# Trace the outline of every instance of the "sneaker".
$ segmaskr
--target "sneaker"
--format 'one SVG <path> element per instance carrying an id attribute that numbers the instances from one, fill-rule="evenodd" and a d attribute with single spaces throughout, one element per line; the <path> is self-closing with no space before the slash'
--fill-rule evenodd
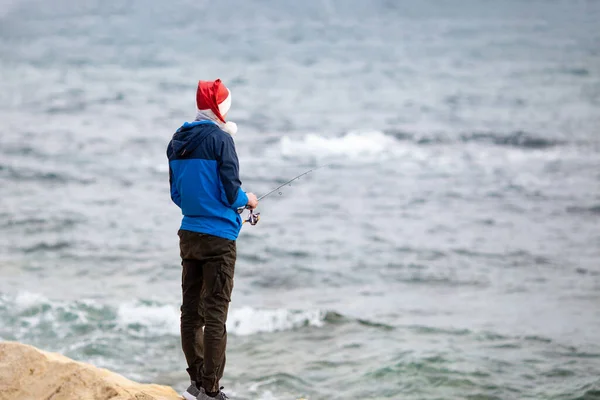
<path id="1" fill-rule="evenodd" d="M 190 386 L 186 389 L 186 391 L 182 393 L 183 398 L 187 400 L 193 400 L 200 399 L 202 394 L 204 394 L 204 392 L 203 388 L 198 389 L 200 388 L 197 387 L 195 382 L 192 382 Z"/>
<path id="2" fill-rule="evenodd" d="M 220 390 L 215 397 L 208 396 L 204 390 L 202 390 L 202 392 L 200 396 L 198 396 L 197 400 L 226 400 L 230 398 L 224 394 L 221 390 L 225 387 L 221 387 Z"/>

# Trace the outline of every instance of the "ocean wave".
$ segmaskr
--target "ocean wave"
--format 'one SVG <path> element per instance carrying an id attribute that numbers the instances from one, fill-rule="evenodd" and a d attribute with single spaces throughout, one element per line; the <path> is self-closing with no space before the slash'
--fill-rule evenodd
<path id="1" fill-rule="evenodd" d="M 261 332 L 269 332 L 286 331 L 308 326 L 317 327 L 322 327 L 328 314 L 327 311 L 318 309 L 312 310 L 299 310 L 277 309 L 270 310 L 262 309 L 254 309 L 248 306 L 237 309 L 233 309 L 228 318 L 228 331 L 231 325 L 231 332 L 240 335 L 248 335 Z"/>
<path id="2" fill-rule="evenodd" d="M 484 145 L 490 145 L 519 148 L 525 150 L 542 150 L 565 144 L 565 142 L 550 138 L 545 138 L 521 131 L 504 134 L 491 132 L 476 132 L 455 136 L 441 135 L 421 135 L 400 131 L 386 130 L 388 131 L 361 131 L 349 132 L 340 136 L 328 136 L 311 133 L 297 137 L 283 136 L 276 145 L 278 152 L 285 157 L 293 157 L 310 155 L 314 157 L 325 156 L 354 157 L 365 156 L 398 155 L 409 151 L 403 142 L 417 146 L 476 143 Z"/>
<path id="3" fill-rule="evenodd" d="M 133 337 L 179 336 L 179 322 L 180 315 L 178 305 L 139 300 L 115 305 L 103 304 L 95 300 L 87 299 L 68 302 L 64 301 L 53 301 L 39 294 L 24 292 L 14 296 L 0 295 L 0 337 L 16 340 L 25 340 L 49 333 L 63 339 L 95 331 L 101 331 L 107 334 L 123 334 Z M 301 310 L 279 309 L 258 309 L 247 306 L 237 308 L 230 308 L 226 329 L 232 334 L 241 336 L 286 331 L 307 327 L 323 327 L 327 322 L 330 312 L 318 309 Z"/>
<path id="4" fill-rule="evenodd" d="M 323 310 L 257 309 L 247 306 L 230 309 L 227 324 L 227 331 L 235 335 L 244 336 L 260 333 L 270 333 L 291 330 L 309 326 L 320 327 L 324 325 L 328 312 Z M 152 303 L 139 302 L 119 305 L 117 312 L 118 320 L 120 325 L 136 331 L 148 330 L 153 334 L 162 334 L 179 335 L 179 308 L 171 305 L 163 305 Z"/>
<path id="5" fill-rule="evenodd" d="M 286 157 L 291 157 L 308 154 L 317 156 L 321 155 L 338 156 L 348 156 L 352 157 L 377 155 L 384 153 L 397 144 L 397 140 L 394 138 L 381 132 L 374 131 L 372 132 L 351 132 L 343 136 L 333 137 L 328 137 L 315 134 L 308 134 L 298 139 L 294 139 L 286 136 L 281 139 L 279 143 L 281 154 Z"/>

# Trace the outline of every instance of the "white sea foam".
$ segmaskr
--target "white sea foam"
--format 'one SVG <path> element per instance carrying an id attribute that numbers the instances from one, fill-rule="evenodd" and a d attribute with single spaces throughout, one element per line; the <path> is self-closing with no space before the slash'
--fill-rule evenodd
<path id="1" fill-rule="evenodd" d="M 233 309 L 228 319 L 228 330 L 239 335 L 248 335 L 261 332 L 272 332 L 290 330 L 304 326 L 313 326 L 318 327 L 322 326 L 327 312 L 320 310 L 298 310 L 276 309 L 254 309 L 248 306 L 237 309 Z"/>
<path id="2" fill-rule="evenodd" d="M 165 335 L 179 336 L 180 312 L 177 304 L 163 304 L 141 301 L 134 301 L 120 304 L 115 307 L 107 304 L 102 304 L 94 300 L 80 300 L 72 302 L 50 300 L 44 296 L 35 293 L 23 292 L 11 297 L 4 295 L 0 296 L 0 325 L 6 317 L 7 321 L 16 316 L 25 324 L 10 330 L 20 339 L 26 339 L 29 334 L 35 335 L 37 330 L 50 328 L 60 336 L 67 336 L 77 327 L 90 324 L 96 329 L 126 332 L 131 335 L 147 337 Z M 247 335 L 290 330 L 306 326 L 321 327 L 324 323 L 326 311 L 320 310 L 258 309 L 247 306 L 230 308 L 227 325 L 228 332 L 237 335 Z"/>
<path id="3" fill-rule="evenodd" d="M 298 138 L 285 136 L 279 141 L 279 149 L 282 155 L 287 157 L 304 156 L 311 156 L 315 157 L 324 156 L 356 157 L 365 156 L 375 156 L 388 153 L 392 154 L 399 150 L 400 146 L 399 142 L 394 138 L 378 131 L 373 131 L 369 132 L 351 132 L 344 135 L 331 137 L 314 134 L 308 134 Z"/>
<path id="4" fill-rule="evenodd" d="M 156 305 L 129 303 L 119 305 L 117 315 L 118 321 L 122 326 L 129 327 L 133 327 L 138 326 L 143 328 L 153 335 L 171 334 L 174 335 L 179 335 L 179 316 L 177 308 L 169 305 Z"/>
<path id="5" fill-rule="evenodd" d="M 49 299 L 40 294 L 25 291 L 18 293 L 14 300 L 14 305 L 20 310 L 24 310 L 36 306 L 47 303 Z"/>
<path id="6" fill-rule="evenodd" d="M 322 327 L 326 312 L 321 310 L 298 310 L 276 309 L 256 309 L 246 306 L 239 308 L 231 308 L 228 316 L 227 327 L 228 332 L 237 335 L 250 335 L 263 332 L 275 332 L 289 330 L 304 326 Z M 153 334 L 166 334 L 179 335 L 179 311 L 177 307 L 166 305 L 157 305 L 123 304 L 118 308 L 118 318 L 121 325 L 129 327 L 138 326 L 146 329 Z"/>

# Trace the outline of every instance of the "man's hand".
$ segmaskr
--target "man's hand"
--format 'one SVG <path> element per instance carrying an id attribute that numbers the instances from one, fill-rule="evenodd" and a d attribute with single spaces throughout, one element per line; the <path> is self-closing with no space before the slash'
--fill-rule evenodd
<path id="1" fill-rule="evenodd" d="M 258 200 L 256 195 L 252 193 L 247 193 L 248 201 L 246 208 L 253 210 L 258 207 Z"/>

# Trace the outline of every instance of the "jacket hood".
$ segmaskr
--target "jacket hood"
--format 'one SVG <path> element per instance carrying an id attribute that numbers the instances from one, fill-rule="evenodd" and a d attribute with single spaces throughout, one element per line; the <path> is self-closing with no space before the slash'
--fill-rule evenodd
<path id="1" fill-rule="evenodd" d="M 180 158 L 185 157 L 186 154 L 191 154 L 209 135 L 211 129 L 203 129 L 204 126 L 209 125 L 217 125 L 211 121 L 196 121 L 191 123 L 185 122 L 175 133 L 171 141 L 169 155 L 168 153 L 169 160 L 176 158 Z"/>

